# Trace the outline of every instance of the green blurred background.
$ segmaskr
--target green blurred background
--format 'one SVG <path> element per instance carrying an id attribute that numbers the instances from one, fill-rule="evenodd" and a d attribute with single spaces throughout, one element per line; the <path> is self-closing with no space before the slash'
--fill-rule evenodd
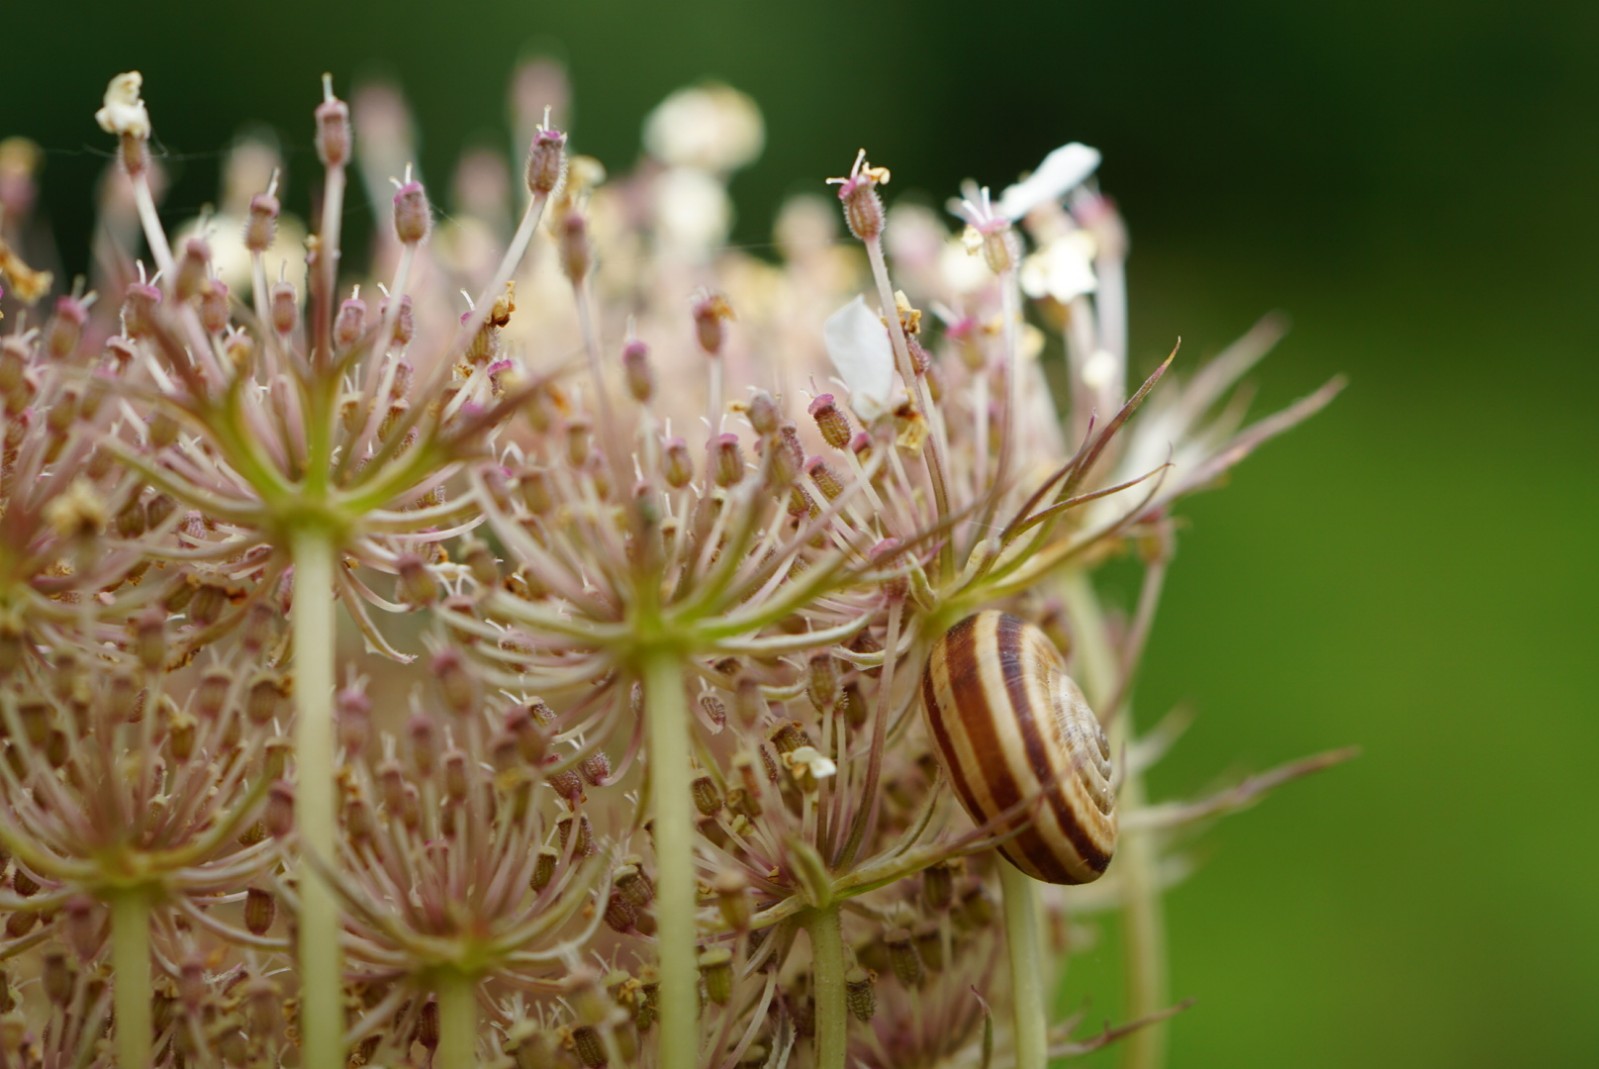
<path id="1" fill-rule="evenodd" d="M 641 118 L 669 89 L 710 74 L 752 93 L 766 110 L 769 149 L 735 184 L 741 241 L 762 243 L 777 199 L 845 169 L 859 144 L 896 172 L 891 194 L 918 187 L 941 197 L 966 175 L 1000 186 L 1069 138 L 1104 149 L 1103 180 L 1131 221 L 1134 352 L 1147 367 L 1180 333 L 1189 359 L 1214 351 L 1271 308 L 1291 313 L 1295 330 L 1258 375 L 1263 411 L 1343 371 L 1352 385 L 1327 413 L 1246 463 L 1228 489 L 1194 501 L 1137 699 L 1145 717 L 1188 702 L 1201 718 L 1153 779 L 1158 794 L 1192 793 L 1221 778 L 1352 741 L 1365 749 L 1358 762 L 1290 788 L 1203 838 L 1204 868 L 1169 898 L 1174 994 L 1199 1000 L 1170 1027 L 1175 1066 L 1570 1066 L 1599 1064 L 1599 844 L 1591 768 L 1599 740 L 1592 681 L 1596 605 L 1595 350 L 1599 285 L 1599 4 L 1483 4 L 1456 0 L 1012 5 L 812 3 L 344 3 L 68 5 L 6 1 L 0 11 L 0 135 L 27 134 L 47 147 L 48 208 L 69 251 L 85 248 L 83 210 L 106 143 L 90 119 L 109 74 L 137 66 L 177 183 L 168 204 L 185 216 L 213 194 L 218 150 L 247 118 L 278 127 L 303 191 L 314 161 L 308 137 L 320 72 L 400 77 L 425 131 L 423 170 L 439 178 L 464 144 L 502 137 L 506 78 L 516 58 L 538 48 L 566 58 L 576 83 L 575 139 L 616 169 L 634 159 Z M 1109 942 L 1076 963 L 1062 997 L 1094 1026 L 1119 1014 Z"/>

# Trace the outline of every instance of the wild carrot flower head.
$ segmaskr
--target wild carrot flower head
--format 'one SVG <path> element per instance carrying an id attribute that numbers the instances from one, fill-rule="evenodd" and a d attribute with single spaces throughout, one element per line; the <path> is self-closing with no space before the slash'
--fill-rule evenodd
<path id="1" fill-rule="evenodd" d="M 1335 758 L 1292 765 L 1193 804 L 1148 805 L 1140 777 L 1162 742 L 1133 732 L 1128 698 L 1175 538 L 1171 510 L 1258 444 L 1325 404 L 1334 386 L 1252 425 L 1230 391 L 1276 336 L 1269 325 L 1179 383 L 1168 359 L 1130 390 L 1121 218 L 1095 184 L 1098 152 L 1070 143 L 998 196 L 972 183 L 950 206 L 960 226 L 884 199 L 891 173 L 861 152 L 831 192 L 784 208 L 772 261 L 728 248 L 727 176 L 759 154 L 765 134 L 753 102 L 721 85 L 674 94 L 646 123 L 642 164 L 614 175 L 560 128 L 568 91 L 549 64 L 523 71 L 512 97 L 519 158 L 473 153 L 443 199 L 416 174 L 406 104 L 394 87 L 366 86 L 346 105 L 326 82 L 310 121 L 322 173 L 312 237 L 285 213 L 287 179 L 270 145 L 238 145 L 222 211 L 169 239 L 140 76 L 114 79 L 96 119 L 115 137 L 120 181 L 104 208 L 124 246 L 38 324 L 28 319 L 50 287 L 0 226 L 7 334 L 0 338 L 0 845 L 6 849 L 3 958 L 29 954 L 47 969 L 21 1020 L 25 1064 L 110 1064 L 92 1045 L 108 1021 L 123 1064 L 338 1062 L 425 1065 L 937 1065 L 977 1063 L 995 1050 L 1030 1069 L 1069 1045 L 1069 1023 L 1046 1030 L 1037 919 L 1116 903 L 1146 917 L 1172 828 L 1246 804 L 1270 786 Z M 1039 894 L 995 852 L 1062 804 L 1057 763 L 1032 761 L 1027 789 L 991 812 L 959 812 L 947 766 L 1021 783 L 1025 695 L 971 683 L 1004 753 L 952 759 L 923 718 L 923 671 L 941 638 L 971 614 L 999 608 L 1060 654 L 1115 741 L 1084 761 L 1109 768 L 1130 850 L 1094 890 Z M 1133 556 L 1146 578 L 1127 619 L 1110 626 L 1089 575 L 1118 556 Z M 400 663 L 363 679 L 330 623 L 336 597 L 367 648 Z M 367 259 L 340 238 L 345 207 L 363 197 L 385 216 Z M 1166 1009 L 1152 996 L 1126 1009 L 1141 1024 Z M 1067 383 L 1058 408 L 1044 372 L 1054 360 Z"/>

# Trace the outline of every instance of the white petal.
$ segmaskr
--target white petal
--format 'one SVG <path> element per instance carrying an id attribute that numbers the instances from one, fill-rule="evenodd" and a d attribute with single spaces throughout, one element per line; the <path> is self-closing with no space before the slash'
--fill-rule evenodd
<path id="1" fill-rule="evenodd" d="M 109 83 L 103 99 L 104 106 L 96 112 L 95 118 L 104 131 L 119 135 L 128 134 L 138 138 L 149 138 L 151 130 L 149 117 L 144 103 L 140 98 L 142 78 L 141 72 L 131 71 L 116 75 Z"/>
<path id="2" fill-rule="evenodd" d="M 660 235 L 669 246 L 694 256 L 701 256 L 726 242 L 732 222 L 732 205 L 724 185 L 711 175 L 694 168 L 674 167 L 662 173 L 653 186 Z"/>
<path id="3" fill-rule="evenodd" d="M 895 375 L 893 350 L 883 323 L 867 305 L 863 297 L 858 296 L 829 316 L 824 325 L 824 342 L 831 361 L 848 390 L 851 406 L 863 420 L 870 421 L 889 410 Z"/>
<path id="4" fill-rule="evenodd" d="M 764 145 L 764 125 L 759 109 L 750 97 L 725 85 L 710 84 L 677 90 L 653 110 L 646 123 L 644 138 L 647 149 L 660 160 L 672 166 L 693 167 L 723 175 L 744 166 L 758 157 Z"/>
<path id="5" fill-rule="evenodd" d="M 1013 220 L 1019 220 L 1034 208 L 1044 203 L 1062 198 L 1089 177 L 1099 165 L 1102 157 L 1098 150 L 1073 141 L 1051 152 L 1027 178 L 1005 190 L 1000 199 L 998 207 L 999 213 Z"/>
<path id="6" fill-rule="evenodd" d="M 1021 287 L 1028 296 L 1036 298 L 1047 295 L 1064 304 L 1097 288 L 1097 279 L 1093 268 L 1094 242 L 1087 232 L 1078 230 L 1061 235 L 1047 246 L 1035 252 L 1023 262 L 1020 277 Z"/>

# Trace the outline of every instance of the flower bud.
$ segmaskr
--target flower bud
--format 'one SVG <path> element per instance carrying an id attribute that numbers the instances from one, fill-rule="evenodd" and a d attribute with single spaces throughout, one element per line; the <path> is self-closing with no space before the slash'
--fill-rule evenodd
<path id="1" fill-rule="evenodd" d="M 518 480 L 518 489 L 524 505 L 530 513 L 536 516 L 546 515 L 553 506 L 554 500 L 548 475 L 543 469 L 531 468 L 521 474 Z"/>
<path id="2" fill-rule="evenodd" d="M 558 240 L 559 260 L 563 274 L 575 285 L 582 282 L 587 276 L 592 265 L 592 254 L 589 240 L 586 219 L 580 211 L 571 210 L 560 220 Z"/>
<path id="3" fill-rule="evenodd" d="M 402 295 L 395 317 L 393 329 L 392 344 L 393 348 L 402 348 L 409 343 L 414 335 L 415 323 L 413 304 L 410 295 Z M 401 396 L 405 394 L 407 387 L 401 385 L 402 379 L 398 372 L 395 379 L 397 394 Z M 380 315 L 388 316 L 388 301 L 384 301 L 380 309 Z M 409 365 L 400 365 L 406 370 L 405 381 L 409 379 Z"/>
<path id="4" fill-rule="evenodd" d="M 625 934 L 633 931 L 638 911 L 636 906 L 625 897 L 619 890 L 613 889 L 608 898 L 604 913 L 604 922 L 614 931 Z"/>
<path id="5" fill-rule="evenodd" d="M 825 393 L 817 396 L 812 402 L 808 410 L 818 427 L 824 440 L 832 447 L 842 450 L 849 446 L 852 430 L 849 418 L 837 404 L 834 395 Z"/>
<path id="6" fill-rule="evenodd" d="M 275 240 L 281 205 L 270 188 L 268 192 L 257 194 L 251 198 L 244 233 L 244 244 L 249 251 L 256 254 L 263 253 L 270 249 Z"/>
<path id="7" fill-rule="evenodd" d="M 475 682 L 460 654 L 454 650 L 446 648 L 439 651 L 431 659 L 430 668 L 448 709 L 457 716 L 464 716 L 475 708 L 477 699 Z"/>
<path id="8" fill-rule="evenodd" d="M 736 435 L 730 434 L 722 434 L 713 438 L 709 445 L 709 469 L 716 484 L 721 487 L 726 488 L 735 485 L 742 479 L 745 469 L 744 459 L 740 443 Z"/>
<path id="9" fill-rule="evenodd" d="M 292 743 L 286 738 L 274 737 L 269 739 L 263 744 L 261 754 L 261 773 L 264 779 L 274 780 L 283 778 L 287 774 L 288 761 L 292 748 Z"/>
<path id="10" fill-rule="evenodd" d="M 720 698 L 714 694 L 707 692 L 699 696 L 698 702 L 703 714 L 713 727 L 714 731 L 719 731 L 726 725 L 727 713 L 725 705 Z"/>
<path id="11" fill-rule="evenodd" d="M 280 336 L 286 337 L 293 332 L 299 321 L 298 297 L 292 284 L 286 281 L 281 281 L 272 286 L 269 299 L 269 313 L 273 328 Z"/>
<path id="12" fill-rule="evenodd" d="M 776 439 L 770 450 L 768 462 L 768 474 L 773 487 L 786 487 L 794 483 L 804 469 L 804 451 L 798 437 L 796 425 L 786 420 L 780 425 Z"/>
<path id="13" fill-rule="evenodd" d="M 699 967 L 708 1000 L 717 1005 L 725 1005 L 731 1000 L 733 988 L 732 954 L 730 949 L 724 946 L 717 946 L 702 952 L 699 957 Z"/>
<path id="14" fill-rule="evenodd" d="M 475 538 L 468 538 L 463 541 L 461 548 L 461 558 L 477 583 L 484 588 L 491 589 L 499 585 L 501 576 L 498 563 L 489 545 Z"/>
<path id="15" fill-rule="evenodd" d="M 229 669 L 223 665 L 219 664 L 208 667 L 203 671 L 195 688 L 195 711 L 203 719 L 214 720 L 219 716 L 225 705 L 232 683 L 232 675 Z"/>
<path id="16" fill-rule="evenodd" d="M 925 968 L 910 933 L 903 930 L 895 930 L 884 935 L 883 941 L 889 956 L 891 967 L 899 981 L 906 987 L 914 989 L 920 987 L 926 976 Z"/>
<path id="17" fill-rule="evenodd" d="M 623 346 L 622 359 L 625 379 L 631 396 L 641 404 L 646 404 L 650 401 L 654 391 L 654 378 L 649 359 L 649 350 L 645 343 L 637 339 L 631 339 Z"/>
<path id="18" fill-rule="evenodd" d="M 185 241 L 179 258 L 173 283 L 174 292 L 178 299 L 186 301 L 198 296 L 210 275 L 211 251 L 209 245 L 202 237 L 192 237 Z"/>
<path id="19" fill-rule="evenodd" d="M 845 490 L 844 484 L 821 456 L 808 458 L 805 467 L 805 471 L 822 495 L 829 501 L 836 500 Z"/>
<path id="20" fill-rule="evenodd" d="M 64 939 L 81 962 L 89 962 L 97 954 L 101 943 L 102 924 L 93 899 L 87 895 L 77 894 L 67 900 L 62 909 L 62 922 Z"/>
<path id="21" fill-rule="evenodd" d="M 76 979 L 76 971 L 63 949 L 52 948 L 45 951 L 41 968 L 41 987 L 47 999 L 56 1006 L 64 1008 L 71 1000 Z"/>
<path id="22" fill-rule="evenodd" d="M 287 782 L 280 780 L 275 782 L 269 787 L 262 821 L 274 839 L 284 839 L 293 831 L 294 821 L 294 788 Z"/>
<path id="23" fill-rule="evenodd" d="M 598 751 L 581 761 L 578 767 L 581 775 L 585 782 L 591 786 L 601 786 L 609 781 L 611 774 L 611 766 L 607 755 L 602 751 Z"/>
<path id="24" fill-rule="evenodd" d="M 854 236 L 862 242 L 871 243 L 880 239 L 884 225 L 884 208 L 876 186 L 889 182 L 890 172 L 885 168 L 872 166 L 868 163 L 863 149 L 859 154 L 848 178 L 837 181 L 840 187 L 838 195 L 847 225 Z"/>
<path id="25" fill-rule="evenodd" d="M 340 747 L 347 753 L 355 754 L 364 749 L 370 733 L 371 721 L 371 702 L 363 689 L 354 685 L 341 688 L 335 696 L 336 729 Z"/>
<path id="26" fill-rule="evenodd" d="M 573 1049 L 584 1069 L 605 1069 L 609 1063 L 603 1040 L 596 1028 L 585 1023 L 572 1030 Z"/>
<path id="27" fill-rule="evenodd" d="M 156 308 L 162 301 L 162 293 L 158 287 L 145 283 L 132 283 L 125 289 L 122 311 L 123 324 L 127 334 L 136 339 L 148 336 L 154 328 Z"/>
<path id="28" fill-rule="evenodd" d="M 702 773 L 695 777 L 691 783 L 691 792 L 696 808 L 702 816 L 714 816 L 722 807 L 722 799 L 714 781 L 709 775 Z"/>
<path id="29" fill-rule="evenodd" d="M 583 468 L 589 460 L 593 450 L 593 424 L 591 419 L 584 415 L 575 415 L 568 420 L 566 428 L 566 443 L 567 461 L 573 468 Z"/>
<path id="30" fill-rule="evenodd" d="M 547 887 L 552 879 L 559 860 L 559 853 L 551 847 L 542 847 L 538 853 L 530 880 L 531 889 L 537 892 Z"/>
<path id="31" fill-rule="evenodd" d="M 876 1004 L 875 987 L 876 973 L 856 965 L 845 974 L 846 1003 L 852 1016 L 862 1023 L 868 1023 L 875 1014 Z"/>
<path id="32" fill-rule="evenodd" d="M 252 655 L 258 654 L 274 642 L 284 621 L 281 613 L 272 605 L 264 600 L 258 600 L 249 606 L 239 630 L 240 644 L 243 649 Z"/>
<path id="33" fill-rule="evenodd" d="M 216 279 L 208 278 L 201 286 L 198 296 L 199 305 L 198 312 L 203 330 L 210 334 L 222 334 L 230 324 L 230 313 L 229 290 L 226 284 Z M 248 341 L 248 335 L 239 335 Z"/>
<path id="34" fill-rule="evenodd" d="M 576 820 L 576 841 L 573 847 L 573 858 L 585 858 L 591 856 L 595 848 L 593 840 L 592 827 L 587 816 L 579 814 Z M 568 836 L 572 834 L 574 819 L 569 815 L 560 818 L 556 823 L 557 838 L 562 848 L 566 848 Z"/>
<path id="35" fill-rule="evenodd" d="M 806 687 L 808 696 L 813 706 L 824 715 L 832 710 L 839 697 L 839 683 L 837 670 L 830 653 L 824 651 L 813 655 L 809 661 Z"/>
<path id="36" fill-rule="evenodd" d="M 376 825 L 370 806 L 366 800 L 359 796 L 349 796 L 344 799 L 341 815 L 345 835 L 352 843 L 361 844 L 370 841 L 376 830 Z"/>
<path id="37" fill-rule="evenodd" d="M 939 912 L 947 911 L 954 901 L 954 865 L 948 861 L 940 861 L 925 869 L 922 874 L 922 891 L 923 899 L 932 910 Z"/>
<path id="38" fill-rule="evenodd" d="M 541 125 L 530 146 L 525 176 L 528 188 L 534 195 L 547 197 L 560 185 L 565 169 L 565 152 L 566 136 L 564 132 Z"/>
<path id="39" fill-rule="evenodd" d="M 436 578 L 431 571 L 415 553 L 405 553 L 396 562 L 401 598 L 413 608 L 421 608 L 437 603 L 440 595 L 440 587 Z"/>
<path id="40" fill-rule="evenodd" d="M 675 489 L 681 489 L 689 484 L 693 479 L 694 471 L 686 442 L 682 438 L 674 437 L 666 441 L 663 453 L 663 473 L 669 486 Z"/>
<path id="41" fill-rule="evenodd" d="M 247 1023 L 250 1031 L 258 1035 L 269 1035 L 276 1027 L 279 1009 L 283 1001 L 283 994 L 274 982 L 264 977 L 254 977 L 244 983 L 240 992 L 247 1016 Z"/>
<path id="42" fill-rule="evenodd" d="M 446 798 L 455 803 L 464 802 L 469 792 L 471 777 L 471 769 L 466 754 L 459 750 L 452 750 L 444 755 L 442 770 L 443 787 Z"/>
<path id="43" fill-rule="evenodd" d="M 271 927 L 275 918 L 276 899 L 270 892 L 256 887 L 251 887 L 246 890 L 246 895 L 243 912 L 245 925 L 248 931 L 257 936 L 263 936 Z"/>
<path id="44" fill-rule="evenodd" d="M 348 105 L 331 94 L 331 77 L 324 75 L 324 100 L 315 110 L 316 133 L 315 140 L 319 158 L 325 167 L 343 167 L 348 161 L 351 148 L 351 134 Z"/>
<path id="45" fill-rule="evenodd" d="M 746 931 L 752 918 L 752 909 L 747 878 L 737 869 L 728 869 L 718 873 L 713 884 L 719 910 L 725 924 L 734 931 Z"/>
<path id="46" fill-rule="evenodd" d="M 698 343 L 704 352 L 713 357 L 720 355 L 726 338 L 725 321 L 734 318 L 732 309 L 724 295 L 712 293 L 700 297 L 694 304 L 692 310 Z"/>
<path id="47" fill-rule="evenodd" d="M 134 651 L 141 667 L 148 672 L 157 672 L 164 666 L 166 658 L 166 614 L 156 605 L 139 614 L 132 622 Z"/>
<path id="48" fill-rule="evenodd" d="M 418 778 L 429 778 L 434 768 L 436 748 L 438 744 L 437 730 L 431 718 L 422 713 L 418 712 L 408 720 L 407 729 L 411 741 L 410 754 L 412 766 Z"/>
<path id="49" fill-rule="evenodd" d="M 33 359 L 29 344 L 21 338 L 13 336 L 0 339 L 0 393 L 10 394 L 22 387 L 27 377 L 28 368 Z M 8 428 L 8 432 L 12 434 L 20 433 Z"/>
<path id="50" fill-rule="evenodd" d="M 341 303 L 333 328 L 334 343 L 341 348 L 347 348 L 359 341 L 365 328 L 366 304 L 356 294 Z"/>
<path id="51" fill-rule="evenodd" d="M 764 438 L 776 433 L 781 423 L 782 413 L 775 399 L 766 390 L 757 390 L 752 396 L 747 406 L 747 415 L 751 425 L 758 435 Z"/>
<path id="52" fill-rule="evenodd" d="M 194 717 L 186 713 L 175 714 L 168 726 L 167 745 L 171 755 L 178 763 L 186 762 L 193 756 L 197 735 L 197 723 Z"/>
<path id="53" fill-rule="evenodd" d="M 581 776 L 575 769 L 565 769 L 551 774 L 547 777 L 547 782 L 557 795 L 567 802 L 569 806 L 574 807 L 586 797 Z"/>
<path id="54" fill-rule="evenodd" d="M 88 307 L 82 299 L 71 296 L 63 296 L 56 301 L 55 312 L 46 330 L 45 349 L 51 358 L 58 360 L 64 359 L 76 352 L 88 317 Z"/>
<path id="55" fill-rule="evenodd" d="M 655 895 L 654 884 L 640 866 L 640 858 L 630 857 L 614 873 L 614 886 L 629 902 L 639 909 L 646 909 L 653 903 Z"/>
<path id="56" fill-rule="evenodd" d="M 397 239 L 404 245 L 414 246 L 426 238 L 431 228 L 431 211 L 424 189 L 419 182 L 409 180 L 399 185 L 393 199 L 393 223 Z"/>
<path id="57" fill-rule="evenodd" d="M 286 713 L 289 699 L 289 686 L 283 678 L 272 674 L 262 674 L 251 682 L 247 691 L 245 706 L 246 716 L 251 723 L 260 726 L 280 718 Z"/>
<path id="58" fill-rule="evenodd" d="M 440 1027 L 439 1008 L 436 998 L 429 997 L 420 1008 L 413 1036 L 414 1040 L 430 1053 L 428 1061 L 432 1062 L 431 1052 L 437 1049 L 440 1039 Z"/>

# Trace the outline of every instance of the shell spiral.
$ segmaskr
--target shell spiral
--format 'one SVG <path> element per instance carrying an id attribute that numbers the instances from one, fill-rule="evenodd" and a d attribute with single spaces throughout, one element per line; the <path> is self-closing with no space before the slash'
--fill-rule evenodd
<path id="1" fill-rule="evenodd" d="M 1110 749 L 1102 727 L 1049 638 L 1037 627 L 1004 612 L 985 611 L 963 619 L 935 642 L 922 678 L 923 708 L 940 758 L 966 810 L 979 825 L 993 822 L 998 833 L 1021 829 L 998 848 L 1016 868 L 1036 879 L 1055 884 L 1081 884 L 1097 879 L 1110 863 L 1117 835 Z M 1020 805 L 1033 797 L 1042 800 L 1034 807 Z M 1002 819 L 1019 808 L 1022 815 Z"/>

